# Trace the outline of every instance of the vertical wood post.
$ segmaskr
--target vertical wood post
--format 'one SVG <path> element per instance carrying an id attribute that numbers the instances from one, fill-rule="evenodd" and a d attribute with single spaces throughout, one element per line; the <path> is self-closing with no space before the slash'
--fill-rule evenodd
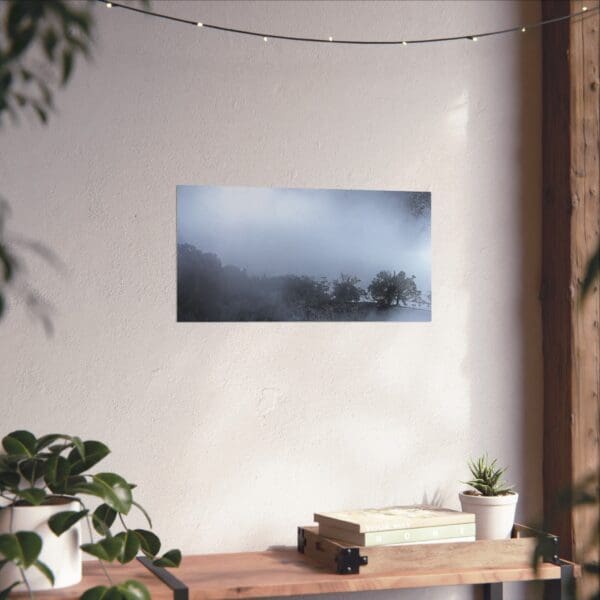
<path id="1" fill-rule="evenodd" d="M 600 14 L 594 12 L 572 20 L 546 26 L 543 31 L 543 252 L 541 299 L 542 303 L 544 372 L 544 497 L 545 515 L 549 528 L 560 537 L 562 557 L 582 562 L 584 549 L 598 528 L 599 506 L 573 510 L 556 510 L 558 492 L 579 482 L 583 477 L 600 470 L 600 334 L 600 299 L 597 280 L 584 302 L 580 301 L 580 288 L 588 262 L 600 241 L 600 139 L 599 118 Z M 544 0 L 542 4 L 543 18 L 547 19 L 599 6 L 597 0 Z M 583 582 L 583 592 L 590 591 L 592 582 Z M 588 559 L 599 559 L 597 549 Z"/>

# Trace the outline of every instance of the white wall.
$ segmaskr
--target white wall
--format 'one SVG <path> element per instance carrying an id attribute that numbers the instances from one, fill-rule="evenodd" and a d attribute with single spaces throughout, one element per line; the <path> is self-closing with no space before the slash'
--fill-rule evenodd
<path id="1" fill-rule="evenodd" d="M 540 31 L 469 42 L 403 47 L 355 47 L 265 42 L 152 20 L 99 5 L 96 55 L 92 64 L 78 64 L 73 81 L 57 99 L 58 111 L 47 128 L 32 122 L 1 130 L 0 191 L 13 205 L 12 230 L 50 245 L 66 265 L 62 273 L 35 259 L 29 261 L 29 279 L 54 306 L 55 335 L 48 339 L 17 298 L 0 326 L 0 369 L 2 430 L 64 431 L 107 442 L 114 452 L 105 465 L 139 484 L 138 498 L 149 510 L 166 545 L 193 552 L 263 549 L 272 544 L 294 544 L 296 525 L 310 523 L 313 510 L 418 502 L 439 495 L 449 507 L 458 507 L 457 493 L 467 475 L 465 458 L 485 450 L 510 466 L 510 476 L 522 494 L 518 517 L 527 521 L 541 512 L 541 350 L 538 300 L 540 220 Z M 175 290 L 175 186 L 182 183 L 298 187 L 328 187 L 432 191 L 433 210 L 433 322 L 429 324 L 328 323 L 177 324 Z M 464 34 L 506 27 L 539 18 L 538 2 L 152 2 L 155 10 L 218 24 L 302 35 L 389 38 Z M 399 598 L 462 598 L 468 594 L 457 589 L 431 593 L 404 592 Z"/>

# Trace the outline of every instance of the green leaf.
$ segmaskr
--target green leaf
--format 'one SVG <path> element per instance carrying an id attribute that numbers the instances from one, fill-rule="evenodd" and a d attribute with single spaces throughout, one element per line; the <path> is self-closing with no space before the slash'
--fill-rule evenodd
<path id="1" fill-rule="evenodd" d="M 0 590 L 0 600 L 7 600 L 9 597 L 11 590 L 20 583 L 22 582 L 18 581 L 17 582 L 13 582 L 10 586 L 2 590 Z"/>
<path id="2" fill-rule="evenodd" d="M 36 560 L 32 565 L 39 570 L 49 581 L 53 586 L 55 581 L 54 575 L 52 571 L 46 564 L 39 560 Z"/>
<path id="3" fill-rule="evenodd" d="M 83 551 L 105 561 L 111 562 L 116 559 L 119 554 L 121 553 L 124 539 L 115 537 L 107 537 L 96 543 L 88 543 L 80 546 Z"/>
<path id="4" fill-rule="evenodd" d="M 112 473 L 100 473 L 93 476 L 93 483 L 102 490 L 102 496 L 106 504 L 118 512 L 123 514 L 127 514 L 131 508 L 132 502 L 132 495 L 131 490 L 128 484 L 123 478 L 116 474 Z"/>
<path id="5" fill-rule="evenodd" d="M 32 565 L 37 559 L 42 547 L 42 541 L 39 535 L 29 531 L 20 531 L 14 534 L 0 534 L 0 552 L 5 558 L 15 562 L 19 566 L 26 568 Z"/>
<path id="6" fill-rule="evenodd" d="M 6 472 L 0 472 L 0 489 L 5 488 L 3 489 L 7 489 L 15 488 L 19 485 L 20 477 L 17 473 L 4 471 Z"/>
<path id="7" fill-rule="evenodd" d="M 47 459 L 46 464 L 45 482 L 53 493 L 66 493 L 66 488 L 67 480 L 70 474 L 70 465 L 67 459 L 59 455 L 54 455 Z"/>
<path id="8" fill-rule="evenodd" d="M 64 440 L 68 442 L 70 438 L 69 436 L 62 434 L 48 434 L 41 437 L 37 440 L 36 447 L 36 452 L 39 452 L 52 444 L 56 441 L 60 439 Z M 59 447 L 63 448 L 68 444 L 64 444 Z"/>
<path id="9" fill-rule="evenodd" d="M 101 535 L 105 536 L 110 533 L 110 528 L 113 524 L 117 515 L 116 511 L 106 504 L 102 504 L 97 507 L 92 516 L 92 522 L 95 530 Z"/>
<path id="10" fill-rule="evenodd" d="M 142 584 L 134 580 L 128 580 L 120 584 L 112 587 L 102 586 L 97 586 L 88 590 L 81 596 L 81 600 L 150 600 L 151 597 L 146 587 Z"/>
<path id="11" fill-rule="evenodd" d="M 87 441 L 82 444 L 82 448 L 74 448 L 68 456 L 72 475 L 81 474 L 99 462 L 110 453 L 109 448 L 100 442 L 96 441 Z"/>
<path id="12" fill-rule="evenodd" d="M 84 494 L 91 495 L 104 499 L 104 491 L 102 487 L 97 484 L 93 482 L 88 482 L 83 478 L 79 479 L 79 476 L 76 481 L 67 484 L 70 493 L 74 495 L 77 494 Z"/>
<path id="13" fill-rule="evenodd" d="M 139 538 L 141 548 L 145 555 L 154 559 L 160 550 L 161 544 L 160 539 L 151 531 L 140 529 L 135 529 L 134 532 Z"/>
<path id="14" fill-rule="evenodd" d="M 59 536 L 63 533 L 68 530 L 79 521 L 79 520 L 87 515 L 89 511 L 87 509 L 80 511 L 65 511 L 52 515 L 48 520 L 48 524 L 50 528 L 56 536 Z"/>
<path id="15" fill-rule="evenodd" d="M 21 498 L 32 505 L 36 506 L 41 504 L 47 497 L 46 493 L 43 489 L 37 488 L 29 488 L 25 489 L 14 490 L 15 495 L 19 496 Z"/>
<path id="16" fill-rule="evenodd" d="M 118 512 L 123 514 L 127 514 L 131 507 L 131 491 L 126 481 L 118 475 L 111 473 L 101 473 L 93 476 L 93 481 L 78 483 L 72 486 L 73 493 L 77 493 L 93 495 L 99 497 L 109 506 Z"/>
<path id="17" fill-rule="evenodd" d="M 140 541 L 138 536 L 131 530 L 127 530 L 116 535 L 115 538 L 118 538 L 122 540 L 122 547 L 121 551 L 117 557 L 118 561 L 122 564 L 128 563 L 135 558 L 140 548 Z"/>
<path id="18" fill-rule="evenodd" d="M 2 444 L 8 455 L 23 455 L 31 458 L 35 455 L 36 437 L 31 433 L 24 430 L 18 430 L 9 434 L 2 439 Z"/>
<path id="19" fill-rule="evenodd" d="M 140 582 L 133 580 L 128 580 L 123 583 L 118 585 L 117 588 L 122 593 L 124 600 L 151 600 L 150 594 L 146 587 Z"/>
<path id="20" fill-rule="evenodd" d="M 46 468 L 46 462 L 37 458 L 23 460 L 19 464 L 19 470 L 24 479 L 30 483 L 33 486 L 37 480 L 44 476 Z"/>
<path id="21" fill-rule="evenodd" d="M 89 589 L 84 592 L 79 600 L 103 600 L 105 597 L 109 589 L 107 586 L 96 586 Z"/>
<path id="22" fill-rule="evenodd" d="M 160 567 L 178 567 L 180 564 L 182 556 L 180 550 L 176 549 L 173 549 L 164 554 L 162 557 L 153 561 L 153 565 Z"/>
<path id="23" fill-rule="evenodd" d="M 80 456 L 82 460 L 85 460 L 85 448 L 84 444 L 80 438 L 76 436 L 70 436 L 70 440 L 73 444 L 75 448 L 79 453 Z"/>

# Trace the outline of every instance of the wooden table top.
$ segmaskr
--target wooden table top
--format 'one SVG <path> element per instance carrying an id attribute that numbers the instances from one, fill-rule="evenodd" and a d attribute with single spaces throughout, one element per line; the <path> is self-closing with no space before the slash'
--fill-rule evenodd
<path id="1" fill-rule="evenodd" d="M 544 563 L 536 575 L 529 565 L 495 568 L 429 570 L 425 568 L 404 570 L 400 566 L 392 572 L 369 574 L 367 568 L 359 575 L 339 575 L 316 566 L 306 557 L 290 547 L 257 552 L 200 555 L 184 557 L 180 568 L 168 570 L 189 587 L 189 600 L 210 600 L 234 598 L 254 598 L 274 596 L 283 596 L 442 586 L 553 579 L 560 579 L 560 566 Z M 150 589 L 153 600 L 173 599 L 173 592 L 142 565 L 136 561 L 127 565 L 109 565 L 108 570 L 115 583 L 132 578 L 139 580 Z M 97 585 L 107 585 L 106 579 L 97 561 L 84 562 L 84 579 L 80 584 L 66 589 L 35 593 L 42 599 L 76 600 L 84 590 Z"/>

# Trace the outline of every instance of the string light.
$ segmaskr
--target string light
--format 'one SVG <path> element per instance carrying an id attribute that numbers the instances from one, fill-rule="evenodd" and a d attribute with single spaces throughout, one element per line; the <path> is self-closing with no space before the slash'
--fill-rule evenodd
<path id="1" fill-rule="evenodd" d="M 264 36 L 263 39 L 264 42 L 267 42 L 268 41 L 268 37 Z"/>
<path id="2" fill-rule="evenodd" d="M 549 24 L 570 20 L 579 16 L 600 11 L 600 6 L 590 8 L 583 6 L 581 11 L 554 18 L 509 28 L 470 35 L 454 36 L 405 40 L 372 40 L 338 39 L 334 40 L 332 36 L 325 38 L 319 38 L 292 36 L 276 34 L 266 34 L 249 30 L 237 29 L 214 24 L 203 23 L 152 11 L 126 4 L 102 0 L 96 0 L 102 3 L 108 8 L 115 7 L 152 17 L 233 34 L 257 37 L 262 37 L 265 42 L 270 38 L 278 40 L 311 43 L 326 43 L 360 45 L 400 45 L 417 44 L 440 43 L 463 40 L 477 41 L 481 38 L 501 35 L 519 31 L 524 32 L 531 29 L 540 28 Z"/>

